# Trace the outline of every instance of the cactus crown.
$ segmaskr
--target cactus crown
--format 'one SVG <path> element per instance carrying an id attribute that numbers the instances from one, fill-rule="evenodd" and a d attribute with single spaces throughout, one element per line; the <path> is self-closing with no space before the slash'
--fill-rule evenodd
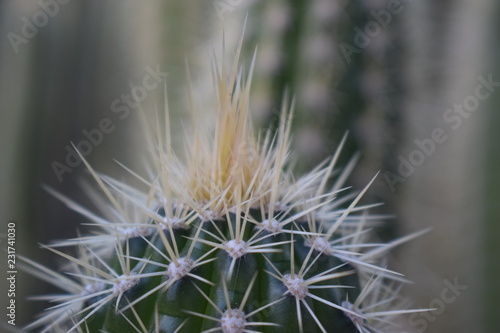
<path id="1" fill-rule="evenodd" d="M 397 300 L 397 285 L 403 280 L 400 275 L 386 268 L 382 256 L 389 249 L 415 236 L 411 236 L 385 244 L 369 243 L 369 229 L 381 218 L 365 213 L 372 205 L 358 206 L 359 201 L 372 182 L 358 194 L 341 196 L 346 178 L 352 170 L 355 159 L 342 171 L 335 168 L 345 137 L 332 158 L 297 180 L 286 167 L 289 154 L 291 113 L 287 104 L 283 105 L 280 127 L 277 134 L 254 135 L 249 115 L 249 93 L 252 69 L 246 78 L 238 66 L 241 43 L 232 67 L 212 65 L 216 92 L 216 124 L 213 134 L 193 116 L 194 133 L 188 136 L 187 165 L 178 158 L 171 146 L 168 109 L 165 114 L 165 125 L 150 129 L 158 143 L 153 149 L 152 176 L 148 179 L 131 172 L 148 187 L 142 192 L 110 177 L 98 174 L 80 155 L 102 192 L 91 194 L 102 211 L 102 217 L 50 189 L 53 194 L 73 209 L 88 217 L 96 231 L 91 235 L 56 243 L 46 248 L 66 259 L 65 274 L 56 272 L 25 258 L 27 271 L 63 289 L 64 294 L 44 297 L 55 304 L 27 328 L 41 328 L 41 332 L 225 332 L 379 332 L 387 329 L 388 318 L 411 310 L 391 310 Z M 69 255 L 57 248 L 75 245 L 78 255 Z M 332 186 L 329 181 L 334 175 L 336 179 Z M 109 203 L 103 204 L 102 193 Z"/>

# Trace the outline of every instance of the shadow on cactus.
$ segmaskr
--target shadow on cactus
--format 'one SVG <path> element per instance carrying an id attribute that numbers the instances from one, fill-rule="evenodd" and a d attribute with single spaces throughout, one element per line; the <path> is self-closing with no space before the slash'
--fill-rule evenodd
<path id="1" fill-rule="evenodd" d="M 373 180 L 358 194 L 346 194 L 345 180 L 353 169 L 355 159 L 342 170 L 336 167 L 345 137 L 333 157 L 296 180 L 290 170 L 290 127 L 292 116 L 286 97 L 281 113 L 281 122 L 277 133 L 254 134 L 249 115 L 249 93 L 253 63 L 247 76 L 238 64 L 241 44 L 232 67 L 213 62 L 215 89 L 215 129 L 210 131 L 193 116 L 193 132 L 186 135 L 186 163 L 176 156 L 171 146 L 168 111 L 151 127 L 144 121 L 146 132 L 150 134 L 151 173 L 146 177 L 127 169 L 149 189 L 142 192 L 110 177 L 99 174 L 82 158 L 100 188 L 91 195 L 102 209 L 101 217 L 52 190 L 48 189 L 70 208 L 86 216 L 92 224 L 92 234 L 50 245 L 45 248 L 68 260 L 62 274 L 24 258 L 26 271 L 62 289 L 65 293 L 40 297 L 54 304 L 27 328 L 47 332 L 334 332 L 392 332 L 391 317 L 420 310 L 404 310 L 397 295 L 400 285 L 404 280 L 401 275 L 386 268 L 383 256 L 388 250 L 419 235 L 415 234 L 386 244 L 370 243 L 370 229 L 380 222 L 381 217 L 368 214 L 367 210 L 375 205 L 357 205 Z M 69 255 L 60 249 L 69 246 L 77 247 L 77 255 Z"/>

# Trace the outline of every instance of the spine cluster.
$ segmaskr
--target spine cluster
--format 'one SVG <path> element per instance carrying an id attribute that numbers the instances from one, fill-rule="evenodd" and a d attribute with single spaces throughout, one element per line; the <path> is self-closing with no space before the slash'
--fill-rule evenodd
<path id="1" fill-rule="evenodd" d="M 390 317 L 417 310 L 403 310 L 397 294 L 403 278 L 386 267 L 384 256 L 388 250 L 416 236 L 412 235 L 386 244 L 373 242 L 370 232 L 384 217 L 369 214 L 368 209 L 377 205 L 359 205 L 360 200 L 375 178 L 359 193 L 346 193 L 345 181 L 354 167 L 355 159 L 343 169 L 336 167 L 345 137 L 332 157 L 307 174 L 295 179 L 290 170 L 290 142 L 291 106 L 283 102 L 280 127 L 276 133 L 254 134 L 249 114 L 249 93 L 253 63 L 248 75 L 238 67 L 239 50 L 233 67 L 213 65 L 215 89 L 215 123 L 213 127 L 193 121 L 194 132 L 186 134 L 186 155 L 181 160 L 171 146 L 168 106 L 153 126 L 144 125 L 150 136 L 151 169 L 147 177 L 126 169 L 145 186 L 140 190 L 97 172 L 81 157 L 100 189 L 93 197 L 103 213 L 98 214 L 49 189 L 70 208 L 86 216 L 93 226 L 92 234 L 45 246 L 49 250 L 67 260 L 61 274 L 25 258 L 25 270 L 60 287 L 64 293 L 40 298 L 51 301 L 51 307 L 27 328 L 47 332 L 288 332 L 391 332 Z M 63 249 L 74 246 L 78 255 L 69 255 Z"/>

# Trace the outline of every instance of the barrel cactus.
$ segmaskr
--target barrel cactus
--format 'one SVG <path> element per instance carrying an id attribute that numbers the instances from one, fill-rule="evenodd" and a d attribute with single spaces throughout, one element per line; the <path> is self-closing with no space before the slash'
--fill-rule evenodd
<path id="1" fill-rule="evenodd" d="M 345 138 L 331 159 L 297 179 L 291 172 L 290 136 L 293 106 L 284 99 L 280 125 L 275 133 L 254 134 L 249 113 L 249 94 L 253 62 L 247 74 L 239 64 L 237 50 L 233 66 L 213 61 L 215 92 L 215 126 L 212 130 L 193 113 L 193 131 L 186 136 L 186 154 L 183 160 L 172 149 L 168 109 L 153 126 L 143 125 L 150 136 L 150 173 L 146 177 L 128 169 L 144 186 L 144 192 L 97 172 L 81 157 L 100 188 L 91 194 L 103 213 L 99 215 L 50 189 L 49 190 L 69 207 L 87 217 L 93 229 L 91 234 L 43 246 L 68 261 L 60 271 L 54 271 L 24 257 L 24 269 L 64 290 L 61 294 L 39 297 L 53 304 L 27 328 L 47 332 L 353 332 L 379 332 L 392 330 L 390 317 L 416 310 L 404 310 L 398 296 L 399 285 L 404 281 L 401 275 L 388 269 L 383 255 L 391 248 L 417 235 L 413 235 L 385 244 L 372 242 L 370 230 L 384 217 L 368 214 L 368 209 L 376 205 L 360 205 L 359 202 L 373 180 L 360 193 L 346 194 L 345 182 L 355 163 L 355 158 L 342 170 L 336 166 Z M 69 254 L 63 249 L 69 246 L 76 248 Z"/>

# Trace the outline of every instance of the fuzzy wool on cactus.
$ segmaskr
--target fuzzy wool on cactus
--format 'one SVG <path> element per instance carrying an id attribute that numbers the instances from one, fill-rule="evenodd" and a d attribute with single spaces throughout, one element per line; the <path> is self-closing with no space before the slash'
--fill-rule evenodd
<path id="1" fill-rule="evenodd" d="M 215 127 L 212 131 L 198 120 L 193 110 L 193 132 L 186 135 L 186 156 L 182 160 L 174 153 L 171 142 L 168 107 L 165 102 L 165 114 L 151 127 L 143 123 L 149 136 L 151 160 L 149 176 L 143 176 L 126 168 L 147 189 L 142 191 L 97 172 L 81 157 L 100 189 L 91 195 L 103 213 L 99 215 L 52 190 L 47 189 L 68 206 L 89 219 L 93 233 L 44 247 L 68 261 L 59 273 L 26 258 L 23 269 L 62 289 L 63 293 L 39 297 L 52 303 L 50 308 L 26 328 L 47 332 L 214 332 L 233 333 L 256 332 L 395 332 L 391 318 L 418 310 L 406 310 L 398 295 L 399 287 L 405 280 L 401 275 L 387 268 L 384 256 L 388 250 L 415 237 L 418 233 L 384 244 L 373 242 L 370 231 L 384 217 L 369 214 L 368 210 L 375 205 L 358 205 L 373 180 L 359 193 L 347 194 L 344 183 L 355 165 L 355 158 L 342 170 L 336 166 L 345 137 L 332 157 L 307 174 L 295 179 L 290 169 L 290 141 L 292 113 L 286 97 L 282 107 L 280 127 L 274 135 L 269 131 L 261 135 L 254 134 L 249 114 L 250 86 L 254 61 L 247 74 L 239 64 L 240 44 L 231 67 L 213 60 Z M 69 246 L 77 248 L 70 255 L 62 249 Z"/>

